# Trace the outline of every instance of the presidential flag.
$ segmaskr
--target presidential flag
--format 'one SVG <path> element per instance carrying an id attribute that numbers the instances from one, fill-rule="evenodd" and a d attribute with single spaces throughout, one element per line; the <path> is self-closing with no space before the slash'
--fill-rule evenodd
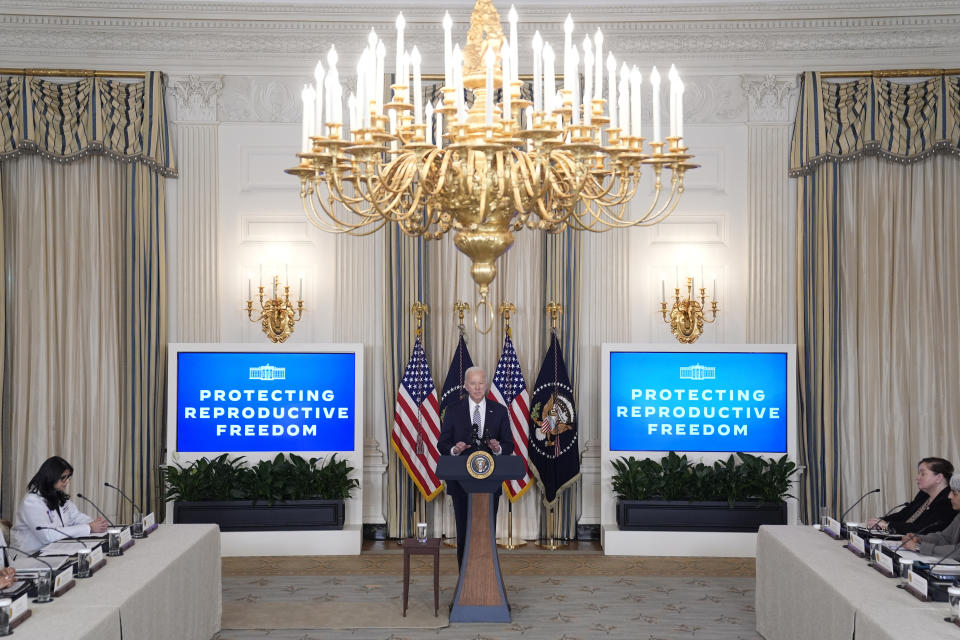
<path id="1" fill-rule="evenodd" d="M 440 398 L 440 413 L 441 425 L 445 410 L 450 405 L 464 398 L 467 394 L 464 388 L 464 375 L 466 370 L 474 365 L 462 334 L 462 332 L 444 382 Z"/>
<path id="2" fill-rule="evenodd" d="M 572 387 L 556 333 L 552 331 L 550 345 L 546 353 L 533 389 L 528 438 L 528 459 L 530 468 L 541 487 L 544 501 L 548 506 L 554 504 L 560 491 L 577 481 L 580 475 L 579 449 L 577 431 L 577 418 Z"/>
<path id="3" fill-rule="evenodd" d="M 411 358 L 407 364 L 397 393 L 394 424 L 391 437 L 391 444 L 412 479 L 427 501 L 432 500 L 442 489 L 441 481 L 436 477 L 436 468 L 439 455 L 437 446 L 440 433 L 440 418 L 437 393 L 421 341 L 419 336 L 415 343 Z"/>
<path id="4" fill-rule="evenodd" d="M 529 420 L 529 396 L 514 345 L 507 331 L 499 361 L 496 367 L 488 397 L 507 407 L 514 441 L 514 452 L 524 460 L 525 474 L 521 479 L 507 481 L 503 483 L 511 502 L 515 502 L 529 489 L 532 484 L 528 463 L 528 448 L 527 427 Z"/>

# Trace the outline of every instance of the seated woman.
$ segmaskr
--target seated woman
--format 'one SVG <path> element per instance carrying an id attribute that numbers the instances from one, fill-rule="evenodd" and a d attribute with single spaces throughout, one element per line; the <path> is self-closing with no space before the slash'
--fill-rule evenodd
<path id="1" fill-rule="evenodd" d="M 901 534 L 917 532 L 933 532 L 942 530 L 950 524 L 957 512 L 949 497 L 950 489 L 949 485 L 953 471 L 953 465 L 943 458 L 928 457 L 919 461 L 916 482 L 919 491 L 912 501 L 899 511 L 881 518 L 871 518 L 867 523 L 868 527 Z"/>
<path id="2" fill-rule="evenodd" d="M 954 558 L 960 558 L 960 548 L 956 547 L 960 539 L 960 514 L 958 514 L 946 528 L 938 532 L 919 535 L 914 533 L 909 533 L 902 539 L 902 548 L 918 552 L 925 555 L 941 557 L 949 553 Z M 954 509 L 960 510 L 960 476 L 953 476 L 950 481 L 949 488 L 950 488 L 949 497 Z"/>
<path id="3" fill-rule="evenodd" d="M 53 456 L 46 460 L 28 484 L 28 491 L 15 515 L 14 525 L 11 530 L 12 545 L 28 553 L 33 553 L 50 543 L 70 536 L 79 537 L 105 532 L 109 524 L 102 516 L 94 520 L 79 510 L 64 491 L 73 473 L 73 467 L 61 457 Z M 38 526 L 51 528 L 36 530 Z"/>

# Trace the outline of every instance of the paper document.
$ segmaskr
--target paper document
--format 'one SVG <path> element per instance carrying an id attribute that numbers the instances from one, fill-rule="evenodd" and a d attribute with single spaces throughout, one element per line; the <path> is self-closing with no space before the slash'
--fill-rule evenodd
<path id="1" fill-rule="evenodd" d="M 942 568 L 950 566 L 958 568 L 958 575 L 960 575 L 960 562 L 954 559 L 949 558 L 941 561 L 941 556 L 934 556 L 924 555 L 917 552 L 901 548 L 897 553 L 901 557 L 912 560 L 915 562 L 920 562 L 930 564 L 940 561 L 936 566 Z M 895 544 L 892 548 L 896 548 Z"/>
<path id="2" fill-rule="evenodd" d="M 64 565 L 68 559 L 64 557 L 51 557 L 46 560 L 46 564 L 42 561 L 32 557 L 21 555 L 12 561 L 12 565 L 18 573 L 24 571 L 28 572 L 46 568 L 48 564 L 52 566 L 55 571 Z"/>
<path id="3" fill-rule="evenodd" d="M 84 545 L 76 541 L 67 540 L 50 543 L 43 548 L 38 555 L 43 556 L 68 556 L 75 555 L 79 550 L 84 548 Z M 95 545 L 91 544 L 87 548 L 91 548 Z"/>

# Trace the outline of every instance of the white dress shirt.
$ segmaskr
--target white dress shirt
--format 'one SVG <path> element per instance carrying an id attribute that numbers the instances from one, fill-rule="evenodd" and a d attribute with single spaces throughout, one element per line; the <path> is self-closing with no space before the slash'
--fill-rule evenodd
<path id="1" fill-rule="evenodd" d="M 468 398 L 468 409 L 471 425 L 474 423 L 474 414 L 477 407 L 479 407 L 478 437 L 482 438 L 484 430 L 486 400 L 485 396 L 479 403 L 475 403 L 472 398 Z M 459 454 L 455 451 L 456 445 L 454 445 L 450 451 L 450 455 L 457 455 Z"/>
<path id="2" fill-rule="evenodd" d="M 73 502 L 68 500 L 59 510 L 49 510 L 45 501 L 39 494 L 28 492 L 22 501 L 15 515 L 14 524 L 11 529 L 11 545 L 31 554 L 52 542 L 69 536 L 80 537 L 89 536 L 91 532 L 89 524 L 93 519 L 80 511 Z M 36 526 L 55 527 L 64 533 L 48 529 L 36 530 Z"/>

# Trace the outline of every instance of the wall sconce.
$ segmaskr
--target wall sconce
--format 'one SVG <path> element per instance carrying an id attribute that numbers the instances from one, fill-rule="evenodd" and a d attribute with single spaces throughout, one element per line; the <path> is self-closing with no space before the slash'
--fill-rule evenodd
<path id="1" fill-rule="evenodd" d="M 713 298 L 711 302 L 710 318 L 705 317 L 706 295 L 706 289 L 702 285 L 699 290 L 699 302 L 694 294 L 695 290 L 693 277 L 687 277 L 687 294 L 685 298 L 681 298 L 679 285 L 675 288 L 674 302 L 668 314 L 664 280 L 661 278 L 661 299 L 659 311 L 665 323 L 669 324 L 672 334 L 682 343 L 691 344 L 699 338 L 703 331 L 704 323 L 714 323 L 718 312 L 718 304 L 716 298 L 716 278 L 713 279 Z"/>
<path id="2" fill-rule="evenodd" d="M 289 281 L 281 287 L 278 274 L 273 277 L 272 297 L 264 300 L 264 287 L 262 283 L 262 266 L 261 268 L 261 283 L 258 287 L 259 304 L 260 308 L 256 317 L 253 305 L 251 277 L 248 277 L 248 297 L 246 311 L 251 322 L 261 322 L 262 330 L 273 343 L 283 343 L 294 331 L 295 323 L 301 319 L 304 310 L 302 297 L 303 289 L 303 279 L 302 274 L 299 281 L 299 294 L 295 308 L 290 299 L 290 290 Z"/>

